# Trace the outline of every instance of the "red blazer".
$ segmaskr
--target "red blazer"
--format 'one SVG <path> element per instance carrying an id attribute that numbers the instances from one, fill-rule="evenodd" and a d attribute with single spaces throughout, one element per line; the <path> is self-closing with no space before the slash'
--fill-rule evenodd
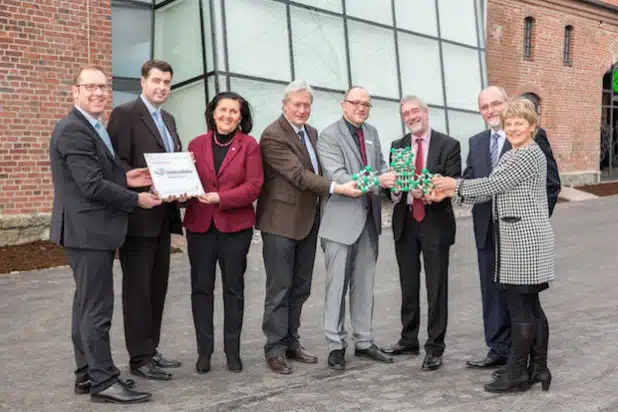
<path id="1" fill-rule="evenodd" d="M 213 130 L 197 137 L 189 143 L 188 150 L 194 154 L 196 168 L 205 192 L 218 192 L 221 202 L 217 205 L 211 205 L 199 202 L 196 198 L 189 200 L 184 217 L 184 225 L 188 231 L 202 233 L 208 230 L 213 219 L 218 231 L 229 233 L 239 231 L 253 227 L 255 223 L 255 214 L 253 203 L 260 194 L 263 182 L 263 172 L 262 159 L 259 145 L 253 137 L 238 131 L 235 136 L 217 174 L 215 172 L 212 147 L 213 143 Z"/>

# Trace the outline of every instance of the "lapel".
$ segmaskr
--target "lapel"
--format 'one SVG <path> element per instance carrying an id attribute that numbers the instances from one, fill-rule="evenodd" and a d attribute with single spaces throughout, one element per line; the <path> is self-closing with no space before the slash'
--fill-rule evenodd
<path id="1" fill-rule="evenodd" d="M 338 124 L 342 138 L 343 144 L 347 146 L 349 150 L 355 155 L 359 163 L 362 164 L 362 159 L 360 151 L 358 147 L 352 140 L 356 136 L 351 136 L 350 130 L 348 128 L 343 117 L 338 121 Z"/>
<path id="2" fill-rule="evenodd" d="M 115 153 L 111 153 L 109 149 L 100 136 L 96 130 L 88 120 L 83 115 L 80 111 L 73 107 L 72 111 L 73 115 L 74 115 L 87 126 L 92 133 L 94 138 L 95 144 L 102 146 L 103 150 L 111 161 L 120 166 L 118 162 L 118 155 Z"/>
<path id="3" fill-rule="evenodd" d="M 174 146 L 174 152 L 178 152 L 181 151 L 181 144 L 179 136 L 177 134 L 175 129 L 171 127 L 173 124 L 170 114 L 162 110 L 161 112 L 164 124 L 172 138 L 172 139 Z"/>
<path id="4" fill-rule="evenodd" d="M 139 110 L 140 115 L 142 121 L 155 139 L 164 152 L 166 150 L 162 138 L 154 121 L 147 107 L 140 96 L 136 100 L 136 104 Z"/>
<path id="5" fill-rule="evenodd" d="M 322 168 L 319 159 L 319 157 L 317 149 L 317 130 L 316 130 L 305 125 L 305 130 L 306 130 L 309 137 L 317 160 L 318 168 L 317 174 L 323 175 L 322 174 Z"/>
<path id="6" fill-rule="evenodd" d="M 439 155 L 442 148 L 442 135 L 432 129 L 430 131 L 430 139 L 426 165 L 425 166 L 426 169 L 431 171 L 434 170 L 439 160 Z M 420 171 L 416 171 L 416 173 L 420 173 Z"/>
<path id="7" fill-rule="evenodd" d="M 205 136 L 204 134 L 203 146 L 204 154 L 205 158 L 203 162 L 206 166 L 207 171 L 210 176 L 214 177 L 217 175 L 214 168 L 213 142 L 213 135 L 214 131 L 210 130 Z"/>
<path id="8" fill-rule="evenodd" d="M 491 133 L 491 128 L 484 133 L 484 135 L 480 141 L 480 145 L 479 150 L 481 154 L 485 153 L 479 157 L 481 164 L 481 170 L 486 171 L 486 176 L 493 170 L 491 163 L 490 153 Z"/>
<path id="9" fill-rule="evenodd" d="M 305 158 L 300 160 L 304 162 L 305 167 L 309 166 L 309 170 L 314 170 L 311 161 L 310 156 L 307 149 L 305 145 L 301 140 L 299 135 L 295 131 L 291 125 L 285 117 L 286 116 L 281 115 L 279 119 L 280 125 L 283 130 L 286 137 L 292 144 L 302 155 Z M 317 156 L 317 138 L 312 137 L 308 130 L 307 126 L 305 129 L 310 136 L 309 136 Z"/>
<path id="10" fill-rule="evenodd" d="M 237 155 L 240 150 L 244 136 L 245 135 L 238 130 L 232 139 L 233 140 L 226 154 L 217 174 L 217 176 L 221 175 L 224 169 L 229 165 L 233 158 Z M 208 140 L 213 144 L 212 143 L 212 138 Z M 212 147 L 211 148 L 211 157 L 212 155 Z"/>

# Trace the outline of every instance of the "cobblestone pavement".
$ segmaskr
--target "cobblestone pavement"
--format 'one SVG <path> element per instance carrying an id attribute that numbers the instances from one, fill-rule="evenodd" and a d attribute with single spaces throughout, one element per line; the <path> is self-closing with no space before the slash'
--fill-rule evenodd
<path id="1" fill-rule="evenodd" d="M 483 391 L 483 384 L 489 380 L 489 373 L 466 369 L 465 360 L 484 353 L 479 286 L 470 218 L 459 219 L 457 243 L 452 252 L 449 292 L 449 327 L 443 368 L 434 372 L 421 372 L 422 355 L 398 357 L 393 365 L 377 364 L 347 355 L 349 368 L 343 373 L 332 372 L 326 365 L 327 350 L 321 327 L 325 277 L 323 255 L 319 253 L 316 262 L 312 296 L 305 306 L 301 334 L 304 347 L 320 356 L 318 365 L 293 364 L 294 374 L 285 377 L 272 374 L 265 365 L 262 349 L 264 341 L 261 331 L 265 277 L 261 259 L 261 244 L 252 245 L 246 280 L 246 303 L 242 353 L 246 371 L 238 375 L 227 371 L 222 350 L 222 307 L 219 281 L 216 293 L 216 346 L 211 373 L 198 376 L 194 370 L 196 352 L 189 297 L 188 262 L 185 254 L 174 254 L 164 323 L 161 350 L 165 355 L 182 360 L 184 365 L 174 371 L 174 380 L 167 382 L 149 382 L 136 377 L 138 388 L 154 392 L 152 403 L 130 406 L 128 410 L 153 412 L 174 411 L 494 411 L 618 411 L 618 369 L 617 269 L 618 197 L 559 204 L 553 219 L 557 241 L 557 281 L 542 297 L 550 323 L 550 364 L 554 377 L 550 392 L 542 393 L 538 385 L 524 395 L 492 395 Z M 67 267 L 0 277 L 0 366 L 0 411 L 113 411 L 124 407 L 90 403 L 88 396 L 77 396 L 72 393 L 73 361 L 70 337 L 70 310 L 74 283 Z M 391 233 L 387 228 L 382 237 L 375 292 L 374 324 L 376 343 L 382 345 L 394 342 L 399 332 L 400 289 Z M 112 330 L 113 355 L 124 377 L 128 377 L 128 358 L 124 344 L 120 294 L 120 270 L 117 264 L 115 315 Z M 426 315 L 424 285 L 421 290 L 423 319 Z M 425 338 L 423 321 L 421 341 Z"/>

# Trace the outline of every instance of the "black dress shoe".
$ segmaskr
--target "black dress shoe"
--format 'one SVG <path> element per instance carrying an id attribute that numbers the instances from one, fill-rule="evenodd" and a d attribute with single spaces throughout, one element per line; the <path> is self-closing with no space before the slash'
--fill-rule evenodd
<path id="1" fill-rule="evenodd" d="M 210 371 L 211 365 L 210 359 L 210 355 L 199 355 L 196 364 L 196 370 L 198 374 L 204 374 Z"/>
<path id="2" fill-rule="evenodd" d="M 442 366 L 442 355 L 427 354 L 424 359 L 422 366 L 422 370 L 427 371 L 431 371 L 436 370 Z"/>
<path id="3" fill-rule="evenodd" d="M 75 394 L 81 395 L 90 393 L 91 386 L 91 382 L 88 376 L 86 375 L 85 379 L 80 380 L 75 382 L 74 390 Z M 118 378 L 118 383 L 119 383 L 129 389 L 133 388 L 135 385 L 135 381 L 131 379 L 127 379 L 125 380 Z"/>
<path id="4" fill-rule="evenodd" d="M 328 357 L 328 364 L 330 368 L 337 371 L 341 371 L 345 370 L 346 366 L 345 355 L 345 348 L 340 350 L 335 350 L 331 351 Z"/>
<path id="5" fill-rule="evenodd" d="M 151 364 L 144 365 L 138 368 L 131 368 L 131 373 L 135 375 L 146 379 L 157 380 L 169 380 L 172 378 L 172 374 L 169 373 L 160 368 L 153 363 L 149 363 Z"/>
<path id="6" fill-rule="evenodd" d="M 420 352 L 418 346 L 411 346 L 403 345 L 398 341 L 395 345 L 389 346 L 381 348 L 382 352 L 392 355 L 399 355 L 404 354 L 419 355 Z"/>
<path id="7" fill-rule="evenodd" d="M 176 360 L 172 360 L 164 358 L 158 351 L 155 351 L 155 353 L 153 357 L 153 363 L 160 368 L 176 368 L 182 366 L 182 363 Z"/>
<path id="8" fill-rule="evenodd" d="M 506 359 L 502 358 L 494 359 L 488 356 L 484 357 L 486 358 L 481 359 L 471 360 L 467 361 L 467 365 L 472 368 L 488 369 L 492 368 L 496 368 L 502 366 L 506 364 Z"/>
<path id="9" fill-rule="evenodd" d="M 91 394 L 91 401 L 99 403 L 108 403 L 131 404 L 149 401 L 151 397 L 151 393 L 133 391 L 116 381 L 113 385 L 98 393 Z"/>
<path id="10" fill-rule="evenodd" d="M 228 369 L 232 372 L 238 373 L 242 371 L 243 367 L 243 365 L 242 361 L 239 356 L 228 356 L 227 359 L 227 365 Z"/>
<path id="11" fill-rule="evenodd" d="M 355 349 L 355 356 L 361 357 L 365 357 L 377 361 L 387 363 L 391 363 L 394 361 L 392 357 L 388 355 L 383 352 L 373 343 L 371 346 L 365 349 Z"/>

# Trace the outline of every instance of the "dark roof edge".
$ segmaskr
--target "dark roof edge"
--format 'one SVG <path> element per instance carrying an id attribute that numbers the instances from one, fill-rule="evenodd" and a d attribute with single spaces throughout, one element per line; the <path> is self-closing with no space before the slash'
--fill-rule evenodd
<path id="1" fill-rule="evenodd" d="M 605 1 L 595 0 L 578 0 L 581 2 L 585 3 L 609 10 L 613 11 L 618 13 L 618 6 L 604 2 Z"/>

